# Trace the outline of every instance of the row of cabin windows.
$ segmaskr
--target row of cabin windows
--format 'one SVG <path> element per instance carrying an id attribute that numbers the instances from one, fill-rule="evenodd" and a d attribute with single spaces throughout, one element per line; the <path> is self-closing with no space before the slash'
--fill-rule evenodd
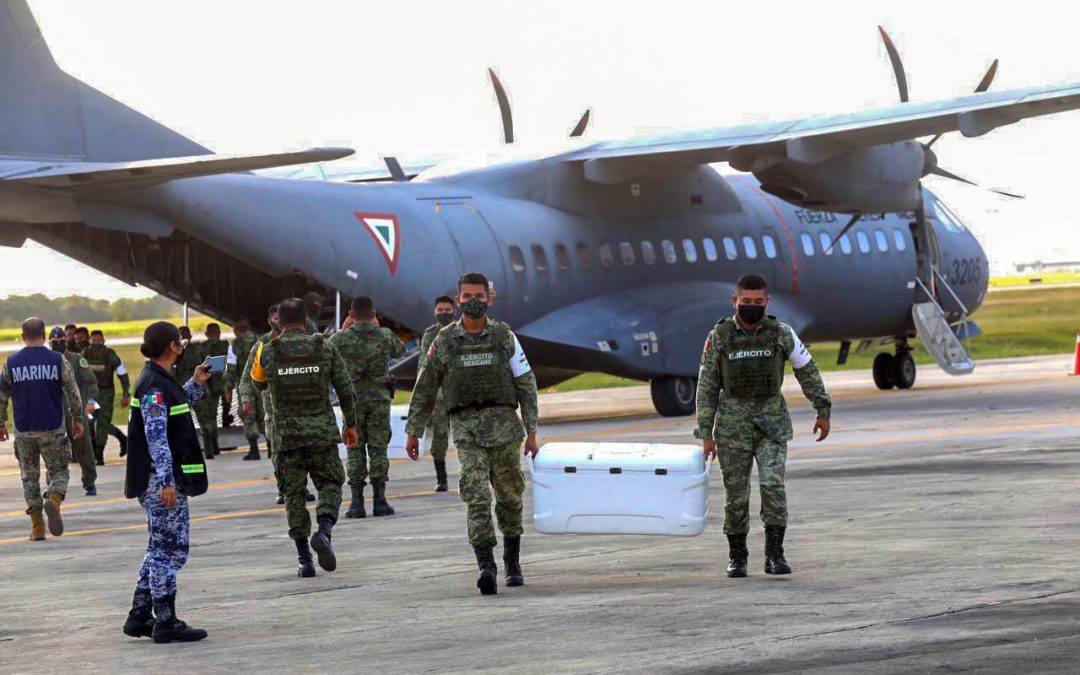
<path id="1" fill-rule="evenodd" d="M 678 263 L 679 247 L 686 262 L 695 263 L 699 259 L 697 243 L 694 239 L 683 239 L 680 246 L 670 240 L 661 240 L 659 254 L 650 241 L 640 241 L 640 258 L 645 265 L 655 265 L 659 256 L 668 264 Z M 722 237 L 721 242 L 725 258 L 730 261 L 738 260 L 740 253 L 747 259 L 758 259 L 758 240 L 746 234 L 738 242 L 733 237 Z M 810 233 L 802 232 L 799 237 L 804 257 L 811 257 L 817 254 L 832 255 L 836 251 L 831 234 L 823 231 L 818 233 L 817 240 Z M 892 248 L 901 253 L 907 249 L 906 238 L 900 229 L 892 229 L 891 238 L 884 230 L 878 229 L 873 232 L 873 245 L 878 252 L 885 253 Z M 534 243 L 529 248 L 536 271 L 545 272 L 549 269 L 548 253 L 542 245 Z M 624 266 L 636 265 L 637 253 L 632 243 L 622 241 L 618 246 L 618 257 Z M 617 252 L 610 243 L 602 243 L 597 250 L 598 262 L 605 267 L 614 266 Z M 572 255 L 564 243 L 555 243 L 555 264 L 559 270 L 569 269 Z M 761 252 L 767 259 L 777 259 L 779 251 L 775 238 L 770 234 L 760 236 Z M 587 268 L 592 264 L 592 251 L 588 244 L 578 241 L 575 251 L 578 267 Z M 517 246 L 511 246 L 509 250 L 513 272 L 522 273 L 526 270 L 525 253 Z M 700 241 L 705 261 L 714 262 L 720 255 L 714 239 L 706 237 Z M 855 243 L 860 253 L 869 254 L 872 247 L 870 236 L 866 231 L 855 231 Z M 846 255 L 854 252 L 852 241 L 848 234 L 843 234 L 837 242 L 840 251 Z"/>

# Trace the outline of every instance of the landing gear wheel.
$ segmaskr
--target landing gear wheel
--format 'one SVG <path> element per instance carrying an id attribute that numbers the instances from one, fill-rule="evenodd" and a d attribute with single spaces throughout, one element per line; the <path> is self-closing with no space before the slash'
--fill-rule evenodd
<path id="1" fill-rule="evenodd" d="M 916 377 L 916 365 L 910 352 L 905 351 L 895 355 L 892 361 L 891 368 L 891 378 L 897 388 L 902 389 L 909 389 L 914 385 Z"/>
<path id="2" fill-rule="evenodd" d="M 663 417 L 685 416 L 695 413 L 697 379 L 686 377 L 663 377 L 651 380 L 650 385 L 652 401 L 657 412 Z"/>
<path id="3" fill-rule="evenodd" d="M 873 362 L 872 370 L 874 382 L 877 387 L 882 390 L 889 390 L 895 386 L 894 375 L 893 376 L 895 359 L 893 355 L 888 353 L 879 353 L 875 358 Z"/>

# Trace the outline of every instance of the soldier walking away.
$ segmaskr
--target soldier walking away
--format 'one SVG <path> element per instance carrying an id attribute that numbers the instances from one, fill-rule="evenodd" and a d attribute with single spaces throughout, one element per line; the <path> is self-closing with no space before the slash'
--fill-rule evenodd
<path id="1" fill-rule="evenodd" d="M 503 534 L 507 586 L 523 586 L 523 575 L 519 561 L 522 526 L 522 496 L 525 486 L 518 453 L 524 439 L 525 455 L 537 456 L 536 430 L 538 417 L 536 379 L 520 344 L 508 325 L 485 316 L 493 299 L 486 276 L 470 271 L 458 279 L 458 301 L 463 317 L 438 333 L 430 347 L 414 388 L 406 429 L 406 450 L 413 461 L 419 458 L 419 442 L 441 390 L 460 464 L 459 495 L 467 505 L 468 534 L 480 571 L 477 586 L 483 595 L 497 593 L 497 569 L 492 552 L 497 543 L 491 512 L 491 492 L 494 488 L 498 525 Z"/>
<path id="2" fill-rule="evenodd" d="M 14 448 L 19 464 L 27 510 L 31 523 L 29 539 L 35 541 L 45 540 L 45 525 L 42 512 L 47 516 L 49 532 L 55 537 L 64 533 L 60 507 L 66 493 L 69 477 L 68 460 L 71 450 L 64 424 L 65 408 L 72 421 L 72 434 L 77 440 L 83 433 L 83 409 L 74 373 L 65 357 L 45 346 L 45 324 L 40 318 L 30 317 L 22 323 L 22 337 L 25 347 L 8 357 L 0 373 L 0 441 L 6 441 L 9 436 L 6 426 L 8 400 L 12 401 L 15 431 Z M 44 499 L 40 488 L 40 463 L 43 459 L 46 465 L 48 490 Z"/>
<path id="3" fill-rule="evenodd" d="M 204 452 L 210 458 L 216 457 L 220 452 L 218 441 L 218 412 L 220 401 L 226 390 L 226 383 L 223 375 L 210 380 L 207 393 L 192 406 L 202 435 Z M 212 322 L 207 324 L 204 333 L 206 339 L 198 344 L 197 348 L 201 363 L 210 357 L 227 356 L 229 349 L 229 343 L 221 338 L 221 332 L 219 324 Z"/>
<path id="4" fill-rule="evenodd" d="M 85 416 L 88 420 L 93 414 L 96 400 L 99 395 L 97 380 L 89 364 L 83 356 L 67 349 L 67 341 L 65 331 L 58 326 L 50 330 L 49 339 L 50 346 L 54 351 L 62 354 L 74 372 L 83 406 Z M 82 485 L 87 496 L 97 496 L 96 484 L 97 472 L 89 424 L 83 424 L 83 432 L 77 439 L 74 435 L 74 420 L 65 409 L 64 423 L 72 450 L 72 456 L 80 465 Z"/>
<path id="5" fill-rule="evenodd" d="M 391 436 L 390 414 L 393 382 L 389 373 L 389 360 L 403 357 L 405 348 L 391 330 L 379 326 L 373 301 L 370 297 L 360 296 L 352 300 L 346 328 L 328 338 L 341 355 L 350 375 L 356 395 L 356 412 L 358 443 L 348 449 L 347 472 L 352 498 L 351 504 L 345 515 L 349 518 L 362 518 L 366 516 L 363 493 L 366 481 L 370 479 L 373 492 L 373 516 L 393 515 L 395 511 L 387 502 L 385 490 L 389 469 L 387 450 Z"/>
<path id="6" fill-rule="evenodd" d="M 440 388 L 435 405 L 427 426 L 431 433 L 431 452 L 437 480 L 435 492 L 448 492 L 448 485 L 446 467 L 446 459 L 449 443 L 449 421 Z M 455 318 L 455 313 L 453 299 L 446 295 L 436 298 L 434 308 L 436 323 L 426 328 L 421 338 L 418 369 L 423 367 L 428 352 L 438 332 L 453 322 Z"/>
<path id="7" fill-rule="evenodd" d="M 793 435 L 790 417 L 781 390 L 786 360 L 790 362 L 802 390 L 818 414 L 813 430 L 819 443 L 830 434 L 831 401 L 812 357 L 791 327 L 766 314 L 769 297 L 765 278 L 749 273 L 738 280 L 732 300 L 735 316 L 721 318 L 707 337 L 701 359 L 696 400 L 698 425 L 693 435 L 703 441 L 706 462 L 716 456 L 721 466 L 726 495 L 724 532 L 729 542 L 728 577 L 747 576 L 750 484 L 752 465 L 757 462 L 761 503 L 761 518 L 765 526 L 765 574 L 790 574 L 792 570 L 784 555 L 783 545 L 788 518 L 784 479 L 787 449 L 786 445 Z"/>
<path id="8" fill-rule="evenodd" d="M 233 327 L 234 339 L 229 347 L 224 400 L 226 410 L 231 409 L 234 393 L 236 394 L 245 437 L 249 444 L 249 451 L 243 456 L 243 460 L 261 460 L 258 442 L 260 435 L 265 435 L 264 423 L 262 417 L 261 397 L 253 397 L 258 404 L 251 415 L 246 415 L 243 410 L 242 398 L 239 394 L 238 387 L 252 349 L 258 340 L 251 330 L 249 322 L 242 317 L 236 321 Z"/>
<path id="9" fill-rule="evenodd" d="M 104 451 L 108 435 L 116 436 L 120 444 L 120 456 L 127 454 L 127 437 L 112 422 L 115 397 L 114 374 L 121 382 L 121 407 L 127 407 L 130 402 L 130 384 L 128 374 L 120 358 L 114 350 L 106 346 L 103 331 L 95 330 L 90 333 L 90 344 L 81 352 L 96 376 L 99 390 L 98 407 L 95 411 L 93 436 L 94 450 L 97 465 L 104 465 Z"/>
<path id="10" fill-rule="evenodd" d="M 320 334 L 308 335 L 305 329 L 307 318 L 303 300 L 292 298 L 280 303 L 279 312 L 282 335 L 256 346 L 250 375 L 256 389 L 269 391 L 273 418 L 274 460 L 284 497 L 290 537 L 294 540 L 298 556 L 298 577 L 315 577 L 311 549 L 315 549 L 320 567 L 327 571 L 335 571 L 337 563 L 332 544 L 332 529 L 338 517 L 345 474 L 337 449 L 339 433 L 329 396 L 329 386 L 334 385 L 346 425 L 340 437 L 348 448 L 356 445 L 355 393 L 345 365 L 335 346 Z M 307 542 L 311 529 L 305 494 L 309 474 L 318 493 L 316 512 L 318 529 Z"/>
<path id="11" fill-rule="evenodd" d="M 146 514 L 149 542 L 138 575 L 131 609 L 122 629 L 130 637 L 151 637 L 155 643 L 190 642 L 207 638 L 207 631 L 189 626 L 176 615 L 177 575 L 188 558 L 190 534 L 188 499 L 205 493 L 208 488 L 208 477 L 190 411 L 190 405 L 206 394 L 206 382 L 212 378 L 204 363 L 196 367 L 193 376 L 182 386 L 171 376 L 172 368 L 183 351 L 179 330 L 169 322 L 157 322 L 146 328 L 140 350 L 148 360 L 136 383 L 129 424 L 130 450 L 126 466 L 125 497 L 138 499 Z"/>

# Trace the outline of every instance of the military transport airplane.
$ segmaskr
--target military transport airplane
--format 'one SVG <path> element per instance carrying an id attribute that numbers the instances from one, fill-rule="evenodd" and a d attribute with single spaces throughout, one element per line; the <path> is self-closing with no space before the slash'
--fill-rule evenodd
<path id="1" fill-rule="evenodd" d="M 388 324 L 413 334 L 428 325 L 433 297 L 452 290 L 460 272 L 480 269 L 492 279 L 497 298 L 495 314 L 513 324 L 544 386 L 587 370 L 651 381 L 655 408 L 665 416 L 690 413 L 702 340 L 717 317 L 728 313 L 733 281 L 746 271 L 764 274 L 773 288 L 771 309 L 809 341 L 837 340 L 864 346 L 891 345 L 875 362 L 874 377 L 880 387 L 911 387 L 916 376 L 908 341 L 918 334 L 943 369 L 960 375 L 974 367 L 956 336 L 976 329 L 966 318 L 980 306 L 987 288 L 988 264 L 979 242 L 921 182 L 928 174 L 963 180 L 938 166 L 931 145 L 945 132 L 974 137 L 1021 119 L 1080 108 L 1080 83 L 988 93 L 993 66 L 972 95 L 931 103 L 909 103 L 901 59 L 882 30 L 900 91 L 900 105 L 842 115 L 644 136 L 621 141 L 576 142 L 567 150 L 472 168 L 407 170 L 393 157 L 378 174 L 352 174 L 326 166 L 315 181 L 255 174 L 251 170 L 330 159 L 352 152 L 335 148 L 247 157 L 220 157 L 58 70 L 24 0 L 5 0 L 0 24 L 0 244 L 17 247 L 30 238 L 126 282 L 141 284 L 224 321 L 263 316 L 266 306 L 285 296 L 308 293 L 375 296 Z M 493 78 L 503 115 L 505 139 L 513 141 L 512 122 L 503 87 Z M 709 166 L 723 162 L 745 174 L 725 177 Z M 449 264 L 433 260 L 430 251 L 453 252 Z M 411 376 L 412 358 L 395 370 L 403 379 Z M 579 137 L 589 121 L 586 113 L 573 131 Z"/>

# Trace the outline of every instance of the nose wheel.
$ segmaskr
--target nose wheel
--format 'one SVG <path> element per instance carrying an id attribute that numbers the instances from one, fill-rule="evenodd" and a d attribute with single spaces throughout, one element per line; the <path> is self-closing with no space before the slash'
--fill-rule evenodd
<path id="1" fill-rule="evenodd" d="M 916 378 L 916 365 L 909 349 L 903 348 L 895 354 L 881 353 L 876 356 L 873 363 L 872 371 L 875 384 L 879 389 L 886 390 L 894 388 L 909 389 L 914 385 Z"/>
<path id="2" fill-rule="evenodd" d="M 697 382 L 695 378 L 685 377 L 662 377 L 651 380 L 650 384 L 651 396 L 654 406 L 659 414 L 665 417 L 684 416 L 695 413 Z"/>

